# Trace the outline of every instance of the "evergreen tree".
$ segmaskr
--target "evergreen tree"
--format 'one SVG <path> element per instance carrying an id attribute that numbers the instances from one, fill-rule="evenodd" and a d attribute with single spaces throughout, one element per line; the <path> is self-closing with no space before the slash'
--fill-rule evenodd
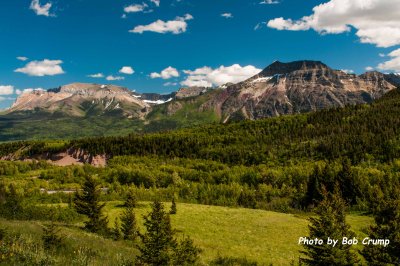
<path id="1" fill-rule="evenodd" d="M 170 216 L 165 212 L 164 207 L 160 201 L 157 200 L 152 203 L 152 210 L 148 215 L 144 217 L 144 225 L 146 228 L 145 234 L 141 235 L 142 244 L 139 248 L 141 253 L 138 259 L 138 265 L 150 265 L 154 266 L 163 265 L 193 265 L 198 260 L 198 256 L 201 250 L 194 246 L 193 241 L 189 238 L 185 238 L 180 242 L 177 241 L 174 236 L 175 232 L 171 226 Z"/>
<path id="2" fill-rule="evenodd" d="M 309 178 L 307 184 L 307 190 L 304 197 L 303 202 L 303 204 L 302 204 L 304 208 L 307 208 L 321 201 L 322 199 L 321 191 L 322 181 L 321 182 L 322 170 L 317 166 L 316 165 L 312 174 Z"/>
<path id="3" fill-rule="evenodd" d="M 23 213 L 23 209 L 21 203 L 21 197 L 17 192 L 15 186 L 12 184 L 9 185 L 9 190 L 6 194 L 6 200 L 4 204 L 5 211 L 7 217 L 12 219 L 16 219 L 21 217 Z"/>
<path id="4" fill-rule="evenodd" d="M 192 239 L 188 238 L 184 238 L 177 246 L 174 257 L 173 258 L 173 265 L 193 265 L 199 258 L 199 253 L 202 251 L 197 247 L 195 246 Z"/>
<path id="5" fill-rule="evenodd" d="M 128 192 L 124 206 L 127 208 L 135 208 L 137 204 L 137 200 L 135 195 L 133 191 L 131 190 L 128 191 Z"/>
<path id="6" fill-rule="evenodd" d="M 136 221 L 136 217 L 133 208 L 126 208 L 122 214 L 121 217 L 121 230 L 123 234 L 124 239 L 127 240 L 135 240 L 138 235 L 138 230 Z"/>
<path id="7" fill-rule="evenodd" d="M 86 176 L 85 181 L 82 187 L 82 192 L 78 192 L 75 196 L 74 200 L 74 204 L 76 211 L 80 214 L 86 215 L 89 220 L 85 222 L 85 227 L 88 231 L 96 233 L 105 233 L 108 231 L 107 226 L 108 222 L 106 217 L 103 216 L 102 211 L 105 205 L 100 203 L 99 197 L 101 192 L 95 179 L 90 176 Z"/>
<path id="8" fill-rule="evenodd" d="M 152 203 L 152 211 L 148 215 L 144 217 L 144 225 L 146 229 L 145 234 L 141 235 L 142 244 L 139 248 L 141 253 L 138 259 L 140 263 L 157 266 L 160 265 L 172 265 L 172 258 L 173 252 L 177 244 L 174 238 L 174 232 L 172 229 L 169 215 L 165 211 L 161 202 L 157 200 Z"/>
<path id="9" fill-rule="evenodd" d="M 369 237 L 372 239 L 388 239 L 390 242 L 388 246 L 376 245 L 366 245 L 361 253 L 364 257 L 369 265 L 400 265 L 400 200 L 382 200 L 378 206 L 375 216 L 375 225 L 371 226 L 369 233 Z"/>
<path id="10" fill-rule="evenodd" d="M 361 192 L 355 176 L 352 171 L 351 166 L 351 162 L 348 158 L 344 158 L 342 162 L 342 168 L 340 172 L 338 174 L 338 182 L 340 187 L 340 191 L 344 200 L 351 205 L 355 205 L 357 201 L 357 197 L 359 197 L 363 194 Z"/>
<path id="11" fill-rule="evenodd" d="M 43 226 L 43 235 L 42 237 L 44 249 L 48 250 L 60 247 L 60 246 L 62 243 L 62 238 L 59 234 L 60 230 L 57 227 L 53 221 L 52 221 L 50 225 L 48 226 Z"/>
<path id="12" fill-rule="evenodd" d="M 172 199 L 171 209 L 170 210 L 170 214 L 173 215 L 177 213 L 177 208 L 175 200 L 175 195 Z"/>
<path id="13" fill-rule="evenodd" d="M 319 266 L 322 265 L 342 266 L 347 265 L 354 265 L 358 262 L 355 254 L 351 250 L 351 245 L 343 245 L 341 241 L 343 237 L 352 238 L 354 234 L 345 220 L 345 201 L 336 193 L 329 195 L 323 187 L 323 198 L 316 210 L 318 217 L 314 218 L 310 218 L 311 225 L 309 225 L 310 239 L 318 238 L 324 241 L 324 245 L 304 245 L 305 251 L 301 252 L 308 257 L 299 259 L 302 264 Z M 336 246 L 326 244 L 328 238 L 339 240 Z"/>
<path id="14" fill-rule="evenodd" d="M 121 228 L 120 230 L 121 226 L 119 220 L 119 218 L 117 217 L 114 222 L 114 226 L 111 230 L 111 234 L 114 240 L 120 240 L 121 238 Z"/>

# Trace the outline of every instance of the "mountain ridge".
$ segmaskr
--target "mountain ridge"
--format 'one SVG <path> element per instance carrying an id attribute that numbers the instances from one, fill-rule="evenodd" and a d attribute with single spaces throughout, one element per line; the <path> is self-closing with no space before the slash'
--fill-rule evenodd
<path id="1" fill-rule="evenodd" d="M 0 136 L 0 140 L 31 138 L 30 133 L 36 137 L 45 136 L 52 138 L 118 134 L 129 132 L 153 132 L 194 126 L 207 123 L 224 123 L 241 120 L 256 120 L 270 117 L 316 111 L 322 109 L 369 103 L 373 102 L 400 85 L 400 76 L 395 74 L 385 74 L 374 71 L 358 75 L 332 69 L 320 61 L 303 60 L 286 63 L 277 61 L 268 66 L 256 75 L 236 84 L 228 84 L 215 88 L 191 87 L 183 88 L 169 94 L 139 93 L 120 86 L 96 84 L 74 83 L 45 91 L 34 91 L 23 94 L 18 98 L 12 107 L 0 116 L 0 126 L 4 129 Z"/>

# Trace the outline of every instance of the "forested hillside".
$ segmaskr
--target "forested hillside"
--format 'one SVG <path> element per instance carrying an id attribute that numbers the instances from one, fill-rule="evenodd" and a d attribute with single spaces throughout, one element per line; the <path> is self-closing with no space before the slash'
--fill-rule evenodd
<path id="1" fill-rule="evenodd" d="M 141 135 L 130 135 L 126 137 L 91 138 L 71 141 L 70 147 L 81 148 L 93 154 L 128 155 L 153 155 L 175 157 L 210 159 L 230 164 L 242 164 L 251 165 L 272 162 L 284 162 L 291 160 L 327 159 L 331 160 L 347 156 L 354 163 L 370 160 L 388 162 L 400 156 L 400 92 L 396 90 L 388 94 L 383 98 L 370 105 L 357 105 L 327 110 L 301 115 L 287 116 L 257 121 L 248 121 L 223 125 L 211 125 L 164 133 Z"/>
<path id="2" fill-rule="evenodd" d="M 130 221 L 137 235 L 146 224 L 146 220 L 136 228 L 134 213 L 143 212 L 140 204 L 129 208 L 118 204 L 129 198 L 139 202 L 156 200 L 178 202 L 178 214 L 182 203 L 213 205 L 235 208 L 239 207 L 313 216 L 314 206 L 321 220 L 309 219 L 316 229 L 310 234 L 332 234 L 338 231 L 339 235 L 352 234 L 347 224 L 343 230 L 333 227 L 331 233 L 318 226 L 318 221 L 327 221 L 332 217 L 343 224 L 347 210 L 363 216 L 354 218 L 363 223 L 354 223 L 359 237 L 367 235 L 390 239 L 392 244 L 389 249 L 363 248 L 363 256 L 352 253 L 343 246 L 343 252 L 349 252 L 351 261 L 384 261 L 398 263 L 396 248 L 400 244 L 396 236 L 398 229 L 396 218 L 399 212 L 400 171 L 400 91 L 396 90 L 370 105 L 360 105 L 321 111 L 313 113 L 221 125 L 216 124 L 161 133 L 133 134 L 123 137 L 88 138 L 69 141 L 39 141 L 4 143 L 0 145 L 0 155 L 5 161 L 0 161 L 0 213 L 6 220 L 39 220 L 47 226 L 49 221 L 61 222 L 63 230 L 77 235 L 85 224 L 84 230 L 106 228 L 95 233 L 124 247 L 128 245 L 134 254 L 147 254 L 141 245 L 145 245 L 147 239 L 121 240 L 120 221 Z M 299 259 L 294 254 L 300 254 L 293 244 L 289 250 L 280 245 L 278 253 L 289 252 L 281 259 L 268 260 L 269 251 L 249 261 L 240 254 L 257 251 L 249 247 L 237 254 L 223 249 L 220 259 L 213 255 L 208 243 L 204 243 L 206 235 L 200 222 L 194 222 L 181 233 L 196 237 L 193 242 L 170 238 L 170 247 L 188 248 L 195 256 L 186 259 L 195 259 L 198 254 L 195 244 L 205 249 L 202 261 L 210 265 L 231 265 L 237 263 L 244 265 L 255 265 L 267 262 L 288 264 Z M 107 164 L 104 168 L 88 165 L 54 166 L 51 161 L 36 160 L 68 149 L 85 151 L 87 155 L 106 154 Z M 288 224 L 288 229 L 281 228 L 273 234 L 282 235 L 288 231 L 293 232 L 292 241 L 304 234 L 306 221 L 302 221 L 304 227 L 294 230 L 294 224 Z M 221 233 L 212 237 L 223 237 L 230 248 L 236 236 L 234 232 Z M 14 257 L 6 257 L 5 261 L 20 261 L 30 254 L 22 250 Z M 202 208 L 202 213 L 186 209 L 190 215 L 206 215 L 211 210 Z M 64 260 L 65 252 L 57 251 L 51 259 Z M 80 194 L 82 190 L 96 192 L 92 197 L 85 198 Z M 172 261 L 180 257 L 179 249 L 174 250 Z M 266 236 L 260 233 L 255 241 L 264 242 Z M 101 260 L 101 256 L 94 253 L 92 261 Z M 154 203 L 152 207 L 163 213 L 159 204 Z M 144 258 L 133 254 L 129 259 L 139 260 Z M 255 230 L 248 220 L 243 226 L 250 226 L 248 230 Z M 223 222 L 233 227 L 236 220 Z M 85 237 L 86 245 L 92 245 L 89 239 Z M 116 213 L 123 215 L 120 220 L 116 219 Z M 70 250 L 77 244 L 68 243 Z M 15 245 L 14 240 L 8 240 L 9 245 Z M 331 206 L 330 198 L 338 206 Z M 371 219 L 370 215 L 375 215 L 375 224 Z M 11 224 L 0 219 L 0 224 Z M 113 219 L 108 221 L 101 213 Z M 125 265 L 122 260 L 115 265 Z M 312 257 L 312 250 L 305 254 Z M 90 211 L 86 206 L 95 206 Z M 52 232 L 50 227 L 45 235 Z M 139 243 L 140 249 L 133 248 Z M 386 225 L 392 229 L 385 231 Z M 110 256 L 117 256 L 114 251 Z M 91 217 L 97 217 L 94 222 Z"/>

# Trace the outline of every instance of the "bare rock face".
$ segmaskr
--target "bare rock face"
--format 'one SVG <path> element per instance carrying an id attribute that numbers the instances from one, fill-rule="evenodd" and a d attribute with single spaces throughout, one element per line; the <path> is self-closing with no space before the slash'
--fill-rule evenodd
<path id="1" fill-rule="evenodd" d="M 269 66 L 256 76 L 237 84 L 229 86 L 205 105 L 211 106 L 220 114 L 224 122 L 239 119 L 258 119 L 286 114 L 302 113 L 332 107 L 341 107 L 346 105 L 368 103 L 381 97 L 386 93 L 400 85 L 397 75 L 387 75 L 377 72 L 368 72 L 359 76 L 332 69 L 320 62 L 314 61 L 296 61 L 298 62 L 286 63 L 276 62 Z"/>
<path id="2" fill-rule="evenodd" d="M 178 90 L 175 97 L 177 98 L 175 99 L 182 99 L 191 97 L 195 97 L 203 94 L 207 92 L 208 90 L 208 88 L 202 87 L 189 87 L 185 88 L 182 88 Z"/>
<path id="3" fill-rule="evenodd" d="M 9 113 L 21 111 L 35 111 L 39 110 L 51 113 L 59 112 L 71 116 L 84 116 L 89 112 L 94 112 L 98 114 L 113 112 L 118 111 L 127 117 L 139 117 L 143 116 L 141 110 L 146 109 L 149 105 L 136 96 L 128 89 L 111 85 L 105 85 L 78 83 L 74 83 L 58 88 L 60 89 L 46 91 L 42 90 L 37 90 L 22 94 L 16 101 L 8 111 Z"/>

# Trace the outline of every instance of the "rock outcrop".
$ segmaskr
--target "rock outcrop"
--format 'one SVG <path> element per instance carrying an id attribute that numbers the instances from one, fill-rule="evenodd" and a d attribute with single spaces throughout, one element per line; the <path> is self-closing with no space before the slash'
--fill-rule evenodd
<path id="1" fill-rule="evenodd" d="M 368 72 L 361 75 L 349 74 L 339 70 L 334 70 L 319 61 L 299 61 L 290 63 L 275 62 L 266 68 L 259 74 L 245 81 L 228 86 L 203 106 L 208 109 L 212 108 L 221 115 L 223 122 L 244 119 L 261 119 L 261 118 L 314 111 L 325 108 L 338 107 L 353 104 L 369 103 L 381 97 L 386 93 L 400 85 L 398 75 L 387 75 L 377 72 Z"/>
<path id="2" fill-rule="evenodd" d="M 35 90 L 30 92 L 26 92 L 19 96 L 17 100 L 7 112 L 10 113 L 24 111 L 41 111 L 49 113 L 55 113 L 78 117 L 84 116 L 92 113 L 98 115 L 105 114 L 113 112 L 122 114 L 123 116 L 130 117 L 140 118 L 144 116 L 144 111 L 149 105 L 138 97 L 133 94 L 133 92 L 125 88 L 111 85 L 105 85 L 78 83 L 73 83 L 59 88 L 55 90 Z"/>

